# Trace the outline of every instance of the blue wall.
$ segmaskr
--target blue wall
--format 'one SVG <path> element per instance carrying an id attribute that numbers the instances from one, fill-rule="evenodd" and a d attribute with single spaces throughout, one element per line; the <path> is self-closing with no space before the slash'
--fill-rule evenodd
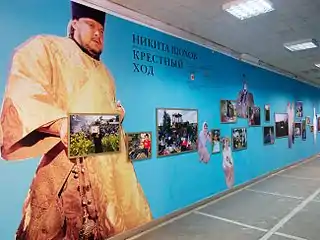
<path id="1" fill-rule="evenodd" d="M 195 108 L 199 110 L 199 124 L 206 120 L 211 128 L 221 128 L 221 136 L 231 136 L 231 128 L 248 126 L 247 121 L 239 118 L 236 124 L 220 124 L 219 109 L 221 99 L 236 99 L 238 92 L 242 87 L 242 74 L 246 74 L 249 89 L 254 95 L 255 104 L 263 108 L 264 104 L 271 104 L 271 122 L 265 125 L 274 124 L 273 113 L 278 112 L 286 112 L 287 103 L 297 100 L 304 101 L 304 115 L 313 116 L 313 104 L 319 111 L 319 90 L 276 74 L 246 64 L 199 46 L 112 16 L 108 15 L 103 60 L 111 71 L 116 81 L 117 95 L 126 109 L 124 127 L 127 132 L 153 131 L 153 159 L 134 163 L 137 175 L 149 202 L 154 217 L 158 218 L 214 194 L 227 190 L 222 169 L 222 154 L 213 155 L 208 164 L 200 164 L 197 153 L 191 153 L 156 159 L 156 128 L 155 107 L 180 108 Z M 13 49 L 31 36 L 42 33 L 65 35 L 70 9 L 68 1 L 46 1 L 46 5 L 38 0 L 28 1 L 28 4 L 16 0 L 0 2 L 0 28 L 2 35 L 0 47 L 0 69 L 1 93 L 3 92 L 8 68 Z M 274 145 L 264 146 L 262 140 L 262 127 L 250 127 L 248 131 L 248 150 L 233 152 L 236 184 L 240 184 L 260 175 L 318 153 L 320 141 L 314 146 L 312 135 L 307 127 L 307 140 L 296 139 L 292 149 L 288 148 L 288 138 L 278 139 Z M 12 162 L 0 161 L 0 191 L 1 195 L 0 214 L 0 227 L 1 239 L 11 239 L 20 221 L 22 205 L 39 159 L 32 159 L 24 161 Z M 141 35 L 196 52 L 198 56 L 197 61 L 186 61 L 183 70 L 154 64 L 155 76 L 133 73 L 132 33 Z M 190 81 L 190 72 L 195 72 L 196 81 Z"/>

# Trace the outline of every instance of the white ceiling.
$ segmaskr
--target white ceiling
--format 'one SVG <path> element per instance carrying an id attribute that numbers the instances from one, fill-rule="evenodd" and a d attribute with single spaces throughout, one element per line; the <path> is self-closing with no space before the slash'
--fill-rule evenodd
<path id="1" fill-rule="evenodd" d="M 316 49 L 293 53 L 288 51 L 283 47 L 283 43 L 293 41 L 309 38 L 315 38 L 320 42 L 320 0 L 271 0 L 274 5 L 275 11 L 254 18 L 241 21 L 222 10 L 222 5 L 229 0 L 146 0 L 111 0 L 109 1 L 155 19 L 200 36 L 204 38 L 222 45 L 241 53 L 247 53 L 267 63 L 292 73 L 312 83 L 320 85 L 320 70 L 314 66 L 314 63 L 320 63 L 320 48 Z M 102 5 L 109 0 L 98 0 L 98 4 Z"/>

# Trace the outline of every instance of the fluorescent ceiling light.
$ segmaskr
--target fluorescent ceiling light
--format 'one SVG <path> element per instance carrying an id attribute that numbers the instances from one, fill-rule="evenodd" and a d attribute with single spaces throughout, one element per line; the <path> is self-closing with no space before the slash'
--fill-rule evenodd
<path id="1" fill-rule="evenodd" d="M 315 66 L 319 68 L 320 68 L 320 63 L 316 63 Z"/>
<path id="2" fill-rule="evenodd" d="M 309 49 L 316 48 L 319 46 L 316 40 L 314 39 L 306 39 L 304 40 L 303 40 L 287 43 L 284 44 L 284 47 L 291 51 L 298 51 L 305 50 Z"/>
<path id="3" fill-rule="evenodd" d="M 223 10 L 242 20 L 257 16 L 274 10 L 272 3 L 268 0 L 237 0 L 224 4 L 223 6 Z"/>

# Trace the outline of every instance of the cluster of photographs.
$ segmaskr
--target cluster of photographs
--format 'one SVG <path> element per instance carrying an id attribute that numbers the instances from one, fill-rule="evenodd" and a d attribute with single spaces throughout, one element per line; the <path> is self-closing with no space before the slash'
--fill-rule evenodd
<path id="1" fill-rule="evenodd" d="M 221 137 L 221 132 L 218 128 L 209 130 L 206 122 L 203 123 L 202 128 L 198 133 L 198 109 L 185 109 L 157 108 L 156 112 L 157 132 L 156 130 L 157 148 L 157 157 L 167 156 L 181 153 L 198 151 L 201 161 L 207 162 L 210 158 L 210 153 L 205 150 L 207 141 L 211 142 L 212 150 L 211 154 L 219 153 L 230 143 L 232 151 L 238 151 L 247 149 L 247 127 L 240 127 L 232 128 L 231 133 L 231 138 L 227 137 Z M 89 156 L 93 154 L 97 154 L 120 151 L 120 123 L 118 115 L 110 115 L 102 114 L 98 115 L 86 114 L 70 114 L 69 153 L 70 158 Z M 292 106 L 288 105 L 288 109 L 286 113 L 274 113 L 275 125 L 263 126 L 263 145 L 273 145 L 276 138 L 280 138 L 289 137 L 293 142 L 295 137 L 301 137 L 304 141 L 306 138 L 306 126 L 310 125 L 310 132 L 315 131 L 309 116 L 303 119 L 303 102 L 296 102 L 294 112 Z M 244 84 L 243 89 L 239 92 L 237 100 L 220 100 L 220 121 L 222 124 L 231 123 L 236 123 L 238 118 L 244 118 L 248 120 L 248 127 L 254 127 L 261 126 L 261 111 L 260 107 L 255 105 L 253 94 L 247 90 L 246 84 Z M 126 134 L 128 157 L 131 160 L 137 160 L 150 159 L 152 156 L 152 131 L 146 132 L 135 132 Z M 269 124 L 271 116 L 271 109 L 269 103 L 264 106 L 264 122 Z M 289 121 L 293 117 L 300 119 L 300 121 Z M 318 131 L 320 131 L 320 116 L 318 119 Z"/>

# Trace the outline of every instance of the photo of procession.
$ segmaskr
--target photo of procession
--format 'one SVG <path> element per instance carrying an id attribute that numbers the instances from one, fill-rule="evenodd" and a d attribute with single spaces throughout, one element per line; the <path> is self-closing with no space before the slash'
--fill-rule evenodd
<path id="1" fill-rule="evenodd" d="M 157 126 L 157 156 L 166 156 L 186 152 L 197 151 L 198 122 L 198 111 L 191 109 L 160 109 L 160 108 L 156 110 Z"/>
<path id="2" fill-rule="evenodd" d="M 69 158 L 81 157 L 85 157 L 90 155 L 114 152 L 119 152 L 120 148 L 120 124 L 118 115 L 103 115 L 81 114 L 71 114 L 69 118 L 69 132 Z"/>
<path id="3" fill-rule="evenodd" d="M 149 159 L 153 156 L 151 155 L 152 149 L 151 151 L 152 133 L 150 132 L 141 132 L 139 133 L 128 133 L 127 136 L 128 149 L 129 159 L 133 161 L 134 160 L 138 160 Z"/>
<path id="4" fill-rule="evenodd" d="M 247 149 L 247 129 L 245 128 L 233 128 L 232 131 L 232 141 L 233 151 L 238 151 Z"/>

